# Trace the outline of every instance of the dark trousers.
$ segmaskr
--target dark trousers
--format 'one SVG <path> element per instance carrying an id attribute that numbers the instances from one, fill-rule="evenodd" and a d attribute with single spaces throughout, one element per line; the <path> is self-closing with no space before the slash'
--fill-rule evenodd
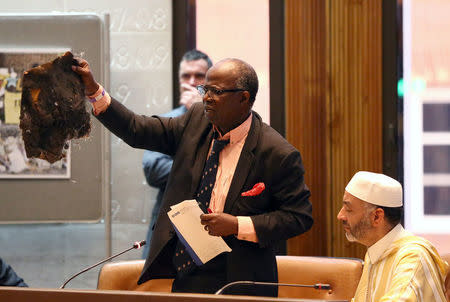
<path id="1" fill-rule="evenodd" d="M 195 270 L 188 274 L 184 275 L 177 274 L 177 275 L 172 285 L 172 292 L 197 293 L 206 293 L 213 294 L 222 287 L 227 284 L 226 271 L 226 259 L 225 254 L 221 254 L 208 262 L 202 266 L 198 266 Z"/>
<path id="2" fill-rule="evenodd" d="M 193 271 L 185 276 L 177 274 L 177 275 L 172 285 L 172 292 L 195 293 L 202 293 L 213 294 L 228 283 L 238 280 L 228 280 L 226 272 L 226 254 L 222 254 L 203 265 L 198 267 Z M 222 292 L 222 294 L 237 295 L 262 296 L 277 297 L 278 293 L 278 290 L 276 286 L 256 285 L 235 285 Z M 241 281 L 249 281 L 247 280 L 239 280 Z"/>

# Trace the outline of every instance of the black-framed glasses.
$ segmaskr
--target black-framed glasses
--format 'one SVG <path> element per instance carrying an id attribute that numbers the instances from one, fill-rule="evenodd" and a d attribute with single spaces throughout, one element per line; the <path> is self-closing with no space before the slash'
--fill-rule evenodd
<path id="1" fill-rule="evenodd" d="M 233 89 L 217 89 L 213 87 L 210 87 L 202 85 L 198 85 L 196 88 L 202 97 L 207 93 L 209 92 L 211 97 L 211 95 L 222 95 L 223 93 L 230 92 L 246 91 L 245 89 L 241 89 L 237 88 Z"/>

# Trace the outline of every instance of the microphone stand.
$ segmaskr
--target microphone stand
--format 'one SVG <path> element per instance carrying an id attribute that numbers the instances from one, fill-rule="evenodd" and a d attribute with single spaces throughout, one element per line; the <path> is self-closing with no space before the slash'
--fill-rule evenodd
<path id="1" fill-rule="evenodd" d="M 143 240 L 142 241 L 133 243 L 133 246 L 125 250 L 107 258 L 93 265 L 88 267 L 77 273 L 65 281 L 61 287 L 60 288 L 60 289 L 64 289 L 68 282 L 69 282 L 76 277 L 81 274 L 101 264 L 106 262 L 123 254 L 133 249 L 138 249 L 145 245 L 147 241 Z"/>
<path id="2" fill-rule="evenodd" d="M 227 284 L 221 288 L 216 292 L 215 291 L 215 295 L 221 295 L 224 290 L 234 286 L 237 285 L 259 285 L 280 286 L 301 287 L 313 288 L 319 290 L 331 290 L 331 285 L 329 284 L 323 284 L 319 283 L 312 285 L 295 284 L 281 283 L 266 282 L 250 281 L 236 281 Z"/>

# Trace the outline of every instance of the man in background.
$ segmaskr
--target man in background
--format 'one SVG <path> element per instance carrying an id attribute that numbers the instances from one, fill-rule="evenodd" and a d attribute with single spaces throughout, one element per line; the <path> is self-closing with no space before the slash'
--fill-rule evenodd
<path id="1" fill-rule="evenodd" d="M 364 269 L 353 300 L 357 302 L 382 301 L 430 301 L 445 302 L 444 285 L 448 264 L 442 260 L 438 253 L 431 243 L 404 230 L 400 223 L 403 211 L 402 192 L 402 187 L 399 182 L 385 175 L 370 172 L 360 171 L 354 175 L 346 187 L 343 198 L 343 206 L 337 217 L 343 224 L 346 236 L 349 241 L 356 241 L 368 247 L 364 262 Z"/>
<path id="2" fill-rule="evenodd" d="M 24 287 L 28 287 L 28 286 L 24 281 L 23 279 L 19 277 L 11 267 L 11 266 L 4 262 L 2 258 L 0 258 L 0 286 L 11 286 Z"/>
<path id="3" fill-rule="evenodd" d="M 180 98 L 179 102 L 180 106 L 167 113 L 160 115 L 166 117 L 176 117 L 185 113 L 194 103 L 202 101 L 202 98 L 195 87 L 204 83 L 207 70 L 212 66 L 212 60 L 204 53 L 195 49 L 186 52 L 182 58 L 179 67 L 179 82 Z M 144 247 L 142 256 L 144 259 L 147 257 L 150 245 L 150 241 L 152 236 L 153 226 L 156 221 L 161 205 L 162 199 L 173 161 L 171 156 L 157 152 L 145 150 L 142 161 L 144 174 L 148 184 L 152 187 L 159 189 L 156 197 L 156 201 L 151 213 L 149 227 L 146 238 L 147 243 Z"/>

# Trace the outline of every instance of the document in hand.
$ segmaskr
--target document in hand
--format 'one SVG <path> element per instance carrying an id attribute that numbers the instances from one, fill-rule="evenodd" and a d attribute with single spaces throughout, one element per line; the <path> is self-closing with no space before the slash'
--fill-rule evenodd
<path id="1" fill-rule="evenodd" d="M 231 249 L 221 237 L 213 236 L 209 235 L 200 221 L 200 215 L 203 214 L 196 200 L 186 200 L 171 207 L 171 210 L 167 213 L 173 225 L 178 237 L 185 247 L 196 265 L 202 265 L 223 252 L 231 252 Z"/>

